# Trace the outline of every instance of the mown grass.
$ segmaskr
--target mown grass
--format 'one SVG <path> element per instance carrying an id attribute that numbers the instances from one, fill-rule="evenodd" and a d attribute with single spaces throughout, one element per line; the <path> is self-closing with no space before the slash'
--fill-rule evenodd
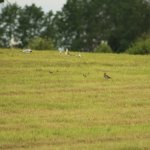
<path id="1" fill-rule="evenodd" d="M 61 149 L 65 150 L 87 149 L 92 150 L 96 149 L 105 150 L 146 150 L 150 149 L 150 62 L 150 55 L 140 56 L 141 55 L 113 54 L 105 54 L 83 53 L 81 58 L 76 56 L 79 53 L 71 52 L 72 56 L 59 55 L 57 51 L 34 51 L 30 54 L 25 54 L 18 50 L 1 49 L 0 52 L 0 149 L 13 149 L 25 150 L 23 149 L 34 150 Z M 113 78 L 110 80 L 106 80 L 102 77 L 105 71 Z"/>

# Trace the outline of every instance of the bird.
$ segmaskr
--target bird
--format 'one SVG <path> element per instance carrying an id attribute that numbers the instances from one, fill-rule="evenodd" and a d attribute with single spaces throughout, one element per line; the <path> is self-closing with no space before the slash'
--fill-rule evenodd
<path id="1" fill-rule="evenodd" d="M 88 76 L 85 74 L 82 75 L 86 78 Z"/>
<path id="2" fill-rule="evenodd" d="M 89 75 L 89 71 L 88 73 L 83 73 L 83 77 L 85 78 Z"/>
<path id="3" fill-rule="evenodd" d="M 51 71 L 49 71 L 49 73 L 54 73 Z"/>
<path id="4" fill-rule="evenodd" d="M 110 75 L 109 77 L 105 72 L 104 74 L 104 78 L 107 79 L 111 79 Z"/>

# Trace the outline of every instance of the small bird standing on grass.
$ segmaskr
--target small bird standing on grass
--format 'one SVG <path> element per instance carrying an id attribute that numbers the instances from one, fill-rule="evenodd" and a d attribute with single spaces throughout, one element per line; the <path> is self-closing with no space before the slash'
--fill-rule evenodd
<path id="1" fill-rule="evenodd" d="M 49 73 L 54 73 L 51 71 L 49 71 Z"/>
<path id="2" fill-rule="evenodd" d="M 88 76 L 85 74 L 82 75 L 86 78 Z"/>
<path id="3" fill-rule="evenodd" d="M 107 79 L 111 79 L 110 75 L 109 77 L 105 72 L 104 74 L 104 78 Z"/>

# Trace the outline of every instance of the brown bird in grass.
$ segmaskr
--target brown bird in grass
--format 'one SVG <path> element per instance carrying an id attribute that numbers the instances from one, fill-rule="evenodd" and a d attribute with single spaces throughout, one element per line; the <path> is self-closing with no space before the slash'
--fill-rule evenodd
<path id="1" fill-rule="evenodd" d="M 83 77 L 85 77 L 85 78 L 89 75 L 89 71 L 88 73 L 85 74 L 84 72 Z"/>
<path id="2" fill-rule="evenodd" d="M 88 76 L 85 74 L 82 75 L 86 78 Z"/>
<path id="3" fill-rule="evenodd" d="M 110 75 L 109 77 L 105 72 L 104 74 L 104 78 L 107 79 L 111 79 Z"/>
<path id="4" fill-rule="evenodd" d="M 54 73 L 51 71 L 49 71 L 49 73 Z"/>

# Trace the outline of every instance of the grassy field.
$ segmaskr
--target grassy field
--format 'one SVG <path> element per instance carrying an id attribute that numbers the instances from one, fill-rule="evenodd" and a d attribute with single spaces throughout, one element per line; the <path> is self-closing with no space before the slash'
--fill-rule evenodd
<path id="1" fill-rule="evenodd" d="M 136 56 L 124 54 L 105 54 L 81 53 L 82 57 L 77 57 L 78 53 L 71 53 L 71 56 L 59 55 L 57 51 L 34 51 L 30 54 L 23 53 L 19 50 L 13 50 L 1 49 L 0 52 L 0 149 L 5 150 L 62 150 L 146 150 L 150 150 L 150 55 L 141 56 L 136 54 Z M 113 78 L 109 80 L 105 80 L 103 76 L 104 71 Z"/>

